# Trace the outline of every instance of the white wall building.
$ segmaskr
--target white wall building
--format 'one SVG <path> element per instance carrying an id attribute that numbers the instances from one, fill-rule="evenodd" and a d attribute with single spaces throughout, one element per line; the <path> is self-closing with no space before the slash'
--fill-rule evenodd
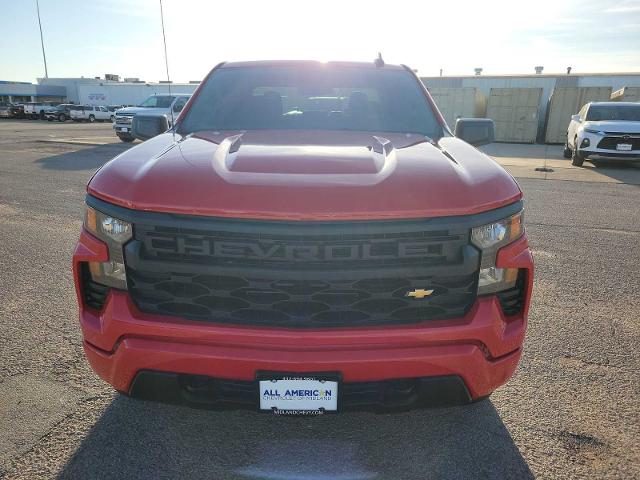
<path id="1" fill-rule="evenodd" d="M 170 84 L 149 82 L 120 82 L 98 79 L 82 78 L 44 78 L 38 79 L 39 85 L 52 85 L 66 87 L 67 101 L 73 103 L 91 105 L 137 105 L 153 94 L 166 93 L 187 94 L 193 93 L 199 84 L 194 82 L 190 83 L 174 83 Z"/>

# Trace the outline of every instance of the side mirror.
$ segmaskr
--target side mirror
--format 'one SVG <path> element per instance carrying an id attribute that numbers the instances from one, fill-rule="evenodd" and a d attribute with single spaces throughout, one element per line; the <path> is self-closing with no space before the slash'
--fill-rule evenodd
<path id="1" fill-rule="evenodd" d="M 573 121 L 580 122 L 580 116 L 579 114 L 575 114 L 571 116 L 571 120 Z"/>
<path id="2" fill-rule="evenodd" d="M 460 118 L 456 121 L 454 135 L 472 145 L 477 146 L 486 145 L 495 141 L 494 123 L 492 119 L 476 118 Z"/>
<path id="3" fill-rule="evenodd" d="M 143 141 L 147 140 L 167 131 L 169 128 L 169 122 L 166 116 L 162 115 L 157 116 L 145 115 L 134 115 L 132 122 L 132 134 L 134 137 Z"/>

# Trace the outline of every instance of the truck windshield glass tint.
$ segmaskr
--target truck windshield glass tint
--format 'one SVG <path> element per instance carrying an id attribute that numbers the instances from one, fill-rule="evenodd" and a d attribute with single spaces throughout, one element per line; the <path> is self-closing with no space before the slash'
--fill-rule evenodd
<path id="1" fill-rule="evenodd" d="M 275 129 L 335 130 L 416 133 L 433 138 L 442 137 L 442 129 L 415 78 L 404 70 L 321 67 L 316 68 L 274 67 L 255 67 L 223 68 L 215 71 L 204 85 L 195 102 L 178 128 L 180 133 L 186 134 L 204 130 L 242 130 Z"/>

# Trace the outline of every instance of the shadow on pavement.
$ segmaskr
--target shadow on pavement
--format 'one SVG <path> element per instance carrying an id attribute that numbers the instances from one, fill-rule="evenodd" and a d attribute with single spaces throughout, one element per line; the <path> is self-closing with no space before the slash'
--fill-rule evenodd
<path id="1" fill-rule="evenodd" d="M 556 170 L 561 169 L 575 169 L 579 172 L 579 167 L 571 166 L 571 160 L 563 157 L 563 145 L 494 143 L 479 148 L 485 153 L 490 156 L 512 165 L 529 165 L 532 171 L 537 166 L 544 166 L 545 160 L 550 161 L 548 166 Z M 586 172 L 590 170 L 596 174 L 606 176 L 625 184 L 640 185 L 640 159 L 631 161 L 611 158 L 597 158 L 585 160 L 583 167 Z M 580 173 L 575 173 L 575 179 L 584 178 Z M 554 179 L 552 172 L 547 179 Z M 597 176 L 591 178 L 597 182 Z M 531 165 L 531 161 L 536 162 Z"/>
<path id="2" fill-rule="evenodd" d="M 73 151 L 41 158 L 35 161 L 36 164 L 40 164 L 43 169 L 68 171 L 85 170 L 95 170 L 117 155 L 123 152 L 132 146 L 131 144 L 113 144 L 92 146 Z"/>
<path id="3" fill-rule="evenodd" d="M 523 479 L 534 478 L 491 402 L 487 400 L 464 407 L 424 410 L 394 414 L 349 413 L 319 417 L 275 417 L 269 414 L 243 411 L 215 412 L 141 401 L 119 395 L 108 408 L 59 475 L 60 479 L 85 478 L 124 478 L 153 479 L 166 478 L 332 480 L 387 479 L 468 478 Z"/>
<path id="4" fill-rule="evenodd" d="M 634 162 L 615 160 L 610 159 L 598 160 L 597 159 L 591 160 L 587 159 L 584 163 L 582 168 L 588 169 L 591 168 L 595 170 L 598 174 L 602 174 L 626 184 L 640 185 L 640 161 Z"/>

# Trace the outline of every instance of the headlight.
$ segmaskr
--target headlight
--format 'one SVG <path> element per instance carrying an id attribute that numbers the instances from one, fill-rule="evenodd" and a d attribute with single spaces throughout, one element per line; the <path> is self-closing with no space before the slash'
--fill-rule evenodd
<path id="1" fill-rule="evenodd" d="M 126 274 L 124 262 L 123 246 L 132 236 L 132 225 L 122 220 L 105 214 L 90 207 L 87 207 L 85 216 L 84 225 L 86 229 L 98 238 L 102 240 L 108 245 L 109 259 L 107 262 L 89 262 L 89 269 L 93 280 L 99 283 L 116 288 L 123 289 L 127 289 Z"/>
<path id="2" fill-rule="evenodd" d="M 588 133 L 600 135 L 605 135 L 605 131 L 604 133 L 603 131 L 589 128 L 584 128 L 583 130 Z"/>
<path id="3" fill-rule="evenodd" d="M 482 251 L 478 287 L 478 295 L 489 294 L 511 288 L 516 284 L 518 268 L 509 269 L 497 268 L 495 264 L 498 250 L 504 246 L 518 239 L 524 233 L 523 220 L 523 213 L 522 211 L 508 218 L 472 229 L 471 237 L 472 243 Z"/>

